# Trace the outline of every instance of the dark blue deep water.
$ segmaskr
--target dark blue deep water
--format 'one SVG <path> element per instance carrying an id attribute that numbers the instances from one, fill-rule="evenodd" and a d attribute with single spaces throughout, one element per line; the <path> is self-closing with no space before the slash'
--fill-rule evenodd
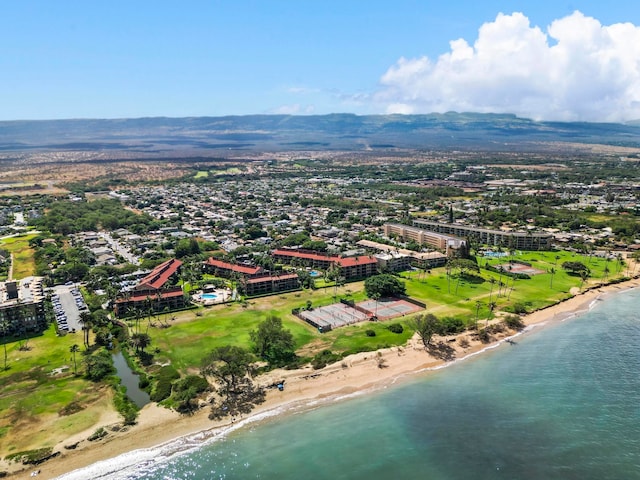
<path id="1" fill-rule="evenodd" d="M 73 473 L 67 478 L 204 479 L 416 479 L 548 479 L 613 480 L 640 479 L 640 290 L 619 293 L 596 303 L 590 312 L 528 332 L 517 338 L 517 345 L 505 344 L 476 357 L 373 393 L 251 424 L 178 455 L 175 446 L 159 451 L 134 454 Z"/>

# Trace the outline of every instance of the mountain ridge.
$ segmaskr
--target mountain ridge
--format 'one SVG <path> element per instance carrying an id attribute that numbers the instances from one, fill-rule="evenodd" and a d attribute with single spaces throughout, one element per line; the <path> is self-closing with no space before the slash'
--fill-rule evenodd
<path id="1" fill-rule="evenodd" d="M 185 150 L 194 151 L 259 151 L 320 149 L 325 150 L 473 148 L 488 149 L 503 149 L 515 143 L 556 142 L 572 142 L 588 144 L 602 144 L 640 148 L 640 120 L 624 123 L 559 122 L 537 121 L 508 114 L 446 112 L 415 115 L 359 115 L 347 113 L 302 116 L 265 114 L 194 117 L 150 117 L 111 119 L 77 119 L 0 121 L 0 151 L 49 151 L 134 150 L 148 153 Z"/>

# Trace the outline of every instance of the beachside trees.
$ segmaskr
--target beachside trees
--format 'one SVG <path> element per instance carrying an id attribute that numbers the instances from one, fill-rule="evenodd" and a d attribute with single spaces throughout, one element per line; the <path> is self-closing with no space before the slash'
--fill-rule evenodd
<path id="1" fill-rule="evenodd" d="M 590 274 L 590 270 L 584 263 L 576 261 L 567 261 L 562 263 L 562 268 L 572 274 L 580 276 L 585 272 Z"/>
<path id="2" fill-rule="evenodd" d="M 420 338 L 425 348 L 429 348 L 431 340 L 434 334 L 438 333 L 441 327 L 440 322 L 435 315 L 428 313 L 429 314 L 416 315 L 415 317 L 408 321 L 408 326 L 416 332 Z"/>
<path id="3" fill-rule="evenodd" d="M 271 315 L 258 325 L 258 328 L 249 332 L 250 338 L 253 343 L 252 349 L 255 354 L 262 359 L 268 361 L 271 366 L 281 366 L 286 364 L 296 357 L 294 352 L 295 346 L 293 336 L 289 330 L 283 328 L 282 321 L 279 317 Z"/>
<path id="4" fill-rule="evenodd" d="M 256 405 L 264 402 L 266 394 L 263 388 L 255 385 L 252 380 L 255 371 L 253 355 L 249 351 L 237 346 L 222 346 L 214 349 L 203 359 L 201 366 L 201 374 L 207 378 L 213 378 L 218 387 L 214 391 L 220 396 L 219 401 L 213 402 L 209 418 L 213 420 L 219 419 L 229 415 L 233 416 L 249 413 Z"/>
<path id="5" fill-rule="evenodd" d="M 366 279 L 364 284 L 366 293 L 369 298 L 373 298 L 375 294 L 379 294 L 379 298 L 392 297 L 398 295 L 404 295 L 406 291 L 406 284 L 391 274 L 381 274 L 372 276 Z"/>

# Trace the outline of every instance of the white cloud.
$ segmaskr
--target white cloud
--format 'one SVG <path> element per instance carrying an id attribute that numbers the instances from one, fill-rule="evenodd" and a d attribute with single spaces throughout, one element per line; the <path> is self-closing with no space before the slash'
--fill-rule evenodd
<path id="1" fill-rule="evenodd" d="M 462 39 L 450 41 L 450 50 L 433 61 L 426 57 L 409 59 L 401 58 L 380 78 L 381 88 L 372 98 L 384 111 L 396 113 L 423 113 L 453 111 L 506 112 L 537 119 L 554 120 L 621 121 L 640 118 L 640 27 L 627 23 L 604 26 L 597 20 L 577 12 L 555 21 L 544 31 L 532 25 L 523 13 L 499 14 L 495 20 L 480 27 L 478 37 L 473 45 Z"/>

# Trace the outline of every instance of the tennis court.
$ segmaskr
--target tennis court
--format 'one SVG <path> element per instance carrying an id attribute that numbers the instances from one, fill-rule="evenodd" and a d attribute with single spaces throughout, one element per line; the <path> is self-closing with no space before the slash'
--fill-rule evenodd
<path id="1" fill-rule="evenodd" d="M 380 320 L 385 320 L 414 313 L 423 310 L 423 308 L 403 299 L 393 298 L 385 298 L 377 300 L 368 300 L 358 303 L 357 306 L 369 312 Z"/>
<path id="2" fill-rule="evenodd" d="M 535 275 L 545 273 L 544 271 L 534 268 L 531 266 L 519 263 L 513 262 L 515 263 L 511 263 L 505 264 L 497 265 L 494 267 L 498 269 L 502 268 L 505 272 L 514 273 L 520 273 L 530 275 Z"/>
<path id="3" fill-rule="evenodd" d="M 299 316 L 309 323 L 322 331 L 328 331 L 340 327 L 369 320 L 370 316 L 347 305 L 341 303 L 338 303 L 316 308 L 312 310 L 307 310 L 299 312 Z"/>

